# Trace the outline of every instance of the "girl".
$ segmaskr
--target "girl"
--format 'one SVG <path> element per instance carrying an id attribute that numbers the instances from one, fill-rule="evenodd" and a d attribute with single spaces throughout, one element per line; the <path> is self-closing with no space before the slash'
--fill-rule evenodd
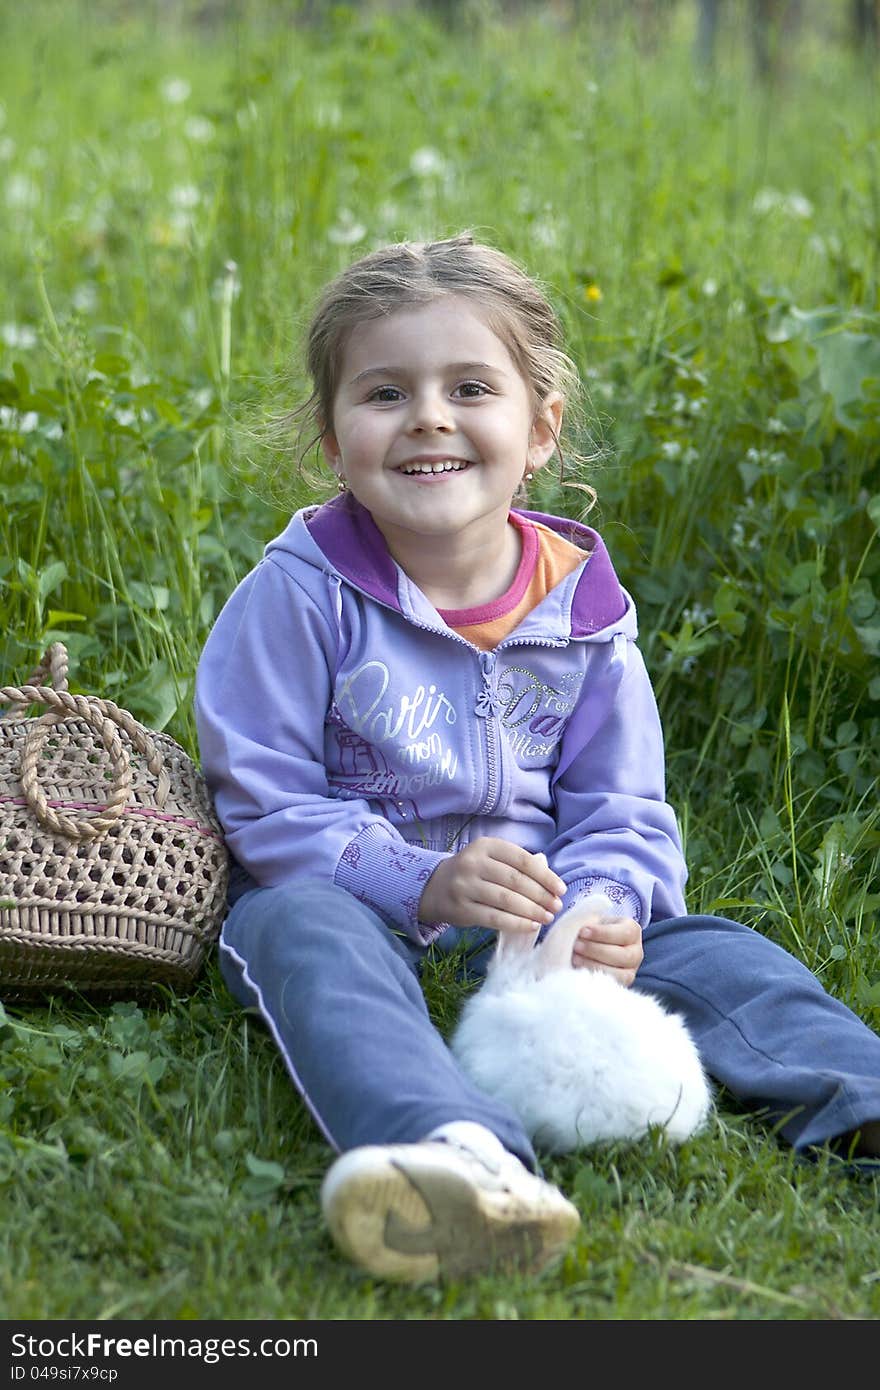
<path id="1" fill-rule="evenodd" d="M 572 521 L 512 508 L 512 499 L 557 450 L 567 392 L 575 380 L 554 313 L 536 284 L 506 257 L 465 234 L 433 243 L 393 245 L 367 255 L 329 284 L 312 320 L 307 358 L 315 389 L 304 411 L 338 480 L 339 497 L 299 512 L 229 599 L 208 640 L 198 669 L 196 707 L 202 761 L 237 869 L 219 952 L 224 979 L 241 1003 L 260 1009 L 318 1126 L 339 1154 L 322 1185 L 322 1205 L 333 1239 L 354 1262 L 377 1275 L 412 1281 L 498 1269 L 539 1270 L 559 1255 L 579 1228 L 575 1206 L 541 1176 L 535 1154 L 515 1114 L 468 1083 L 430 1020 L 417 976 L 427 952 L 467 946 L 470 969 L 483 970 L 496 933 L 544 929 L 587 894 L 604 894 L 608 911 L 576 941 L 573 965 L 610 972 L 684 1014 L 708 1072 L 742 1100 L 764 1108 L 799 1150 L 840 1139 L 854 1152 L 880 1153 L 880 1040 L 792 957 L 748 927 L 720 918 L 688 916 L 683 892 L 686 874 L 675 816 L 665 799 L 662 736 L 652 690 L 637 646 L 635 610 L 596 531 Z"/>

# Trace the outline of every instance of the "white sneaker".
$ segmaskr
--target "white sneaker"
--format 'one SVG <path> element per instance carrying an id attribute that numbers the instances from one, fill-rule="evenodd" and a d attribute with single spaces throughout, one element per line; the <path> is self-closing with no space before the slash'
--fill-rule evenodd
<path id="1" fill-rule="evenodd" d="M 439 1134 L 417 1143 L 354 1148 L 337 1159 L 326 1174 L 321 1191 L 322 1210 L 336 1244 L 354 1263 L 380 1277 L 416 1283 L 443 1278 L 457 1279 L 488 1272 L 537 1272 L 558 1258 L 577 1232 L 581 1220 L 574 1206 L 554 1186 L 528 1171 L 490 1132 L 467 1121 L 443 1127 Z"/>

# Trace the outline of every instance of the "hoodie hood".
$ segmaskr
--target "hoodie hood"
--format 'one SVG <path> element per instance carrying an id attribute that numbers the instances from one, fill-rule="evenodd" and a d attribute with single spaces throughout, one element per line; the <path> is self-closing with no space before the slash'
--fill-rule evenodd
<path id="1" fill-rule="evenodd" d="M 385 540 L 369 512 L 348 492 L 330 501 L 297 513 L 282 533 L 267 545 L 265 555 L 284 565 L 284 553 L 330 570 L 385 606 L 405 614 L 413 612 L 413 586 L 390 555 Z M 603 640 L 618 632 L 633 640 L 637 636 L 634 604 L 618 580 L 605 545 L 597 532 L 582 523 L 537 512 L 515 509 L 515 516 L 544 525 L 584 551 L 585 565 L 575 572 L 565 603 L 566 638 Z M 422 601 L 422 618 L 435 613 L 426 599 Z"/>

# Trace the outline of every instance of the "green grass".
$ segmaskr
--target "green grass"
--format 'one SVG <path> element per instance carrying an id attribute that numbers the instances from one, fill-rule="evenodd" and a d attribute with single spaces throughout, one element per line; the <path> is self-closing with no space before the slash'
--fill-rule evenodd
<path id="1" fill-rule="evenodd" d="M 452 31 L 408 11 L 330 9 L 321 24 L 292 23 L 295 8 L 252 2 L 195 23 L 161 6 L 41 2 L 0 16 L 0 205 L 8 233 L 0 241 L 0 683 L 23 680 L 50 639 L 68 643 L 75 688 L 109 696 L 196 751 L 190 707 L 194 666 L 212 617 L 292 506 L 321 490 L 268 456 L 253 421 L 295 400 L 304 384 L 297 343 L 313 297 L 328 275 L 376 242 L 473 228 L 521 259 L 549 286 L 585 380 L 591 437 L 601 441 L 595 519 L 640 610 L 642 641 L 666 725 L 670 787 L 688 847 L 691 907 L 745 919 L 802 957 L 834 994 L 880 1025 L 880 956 L 877 786 L 880 775 L 880 473 L 878 444 L 880 191 L 876 77 L 841 42 L 842 5 L 806 6 L 809 22 L 777 81 L 757 82 L 740 22 L 730 24 L 713 78 L 693 69 L 691 7 L 681 3 L 658 51 L 646 51 L 608 5 L 586 5 L 576 27 L 472 4 Z M 210 962 L 193 995 L 148 1005 L 59 1000 L 31 1009 L 8 1004 L 0 1025 L 0 1315 L 9 1318 L 803 1319 L 878 1316 L 877 1180 L 851 1180 L 827 1162 L 802 1164 L 723 1096 L 711 1131 L 676 1151 L 651 1141 L 571 1157 L 548 1166 L 584 1212 L 583 1235 L 561 1269 L 538 1281 L 495 1280 L 414 1291 L 374 1284 L 349 1269 L 332 1250 L 316 1205 L 327 1153 L 260 1024 L 236 1011 Z M 449 1025 L 459 996 L 439 965 L 426 982 L 438 1022 Z M 542 479 L 537 501 L 559 511 L 579 507 L 578 494 Z"/>

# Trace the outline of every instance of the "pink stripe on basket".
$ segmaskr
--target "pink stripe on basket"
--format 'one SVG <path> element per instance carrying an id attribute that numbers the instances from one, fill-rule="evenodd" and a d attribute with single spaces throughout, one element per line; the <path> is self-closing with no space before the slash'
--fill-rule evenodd
<path id="1" fill-rule="evenodd" d="M 195 820 L 163 813 L 151 808 L 126 806 L 122 814 L 150 817 L 192 829 L 213 839 L 219 843 L 223 843 L 223 837 Z M 101 812 L 106 809 L 106 805 L 99 803 L 87 803 L 52 800 L 48 800 L 47 804 L 54 809 L 59 809 L 63 811 L 80 810 Z M 0 803 L 4 802 L 23 806 L 29 804 L 25 798 L 0 795 Z"/>

